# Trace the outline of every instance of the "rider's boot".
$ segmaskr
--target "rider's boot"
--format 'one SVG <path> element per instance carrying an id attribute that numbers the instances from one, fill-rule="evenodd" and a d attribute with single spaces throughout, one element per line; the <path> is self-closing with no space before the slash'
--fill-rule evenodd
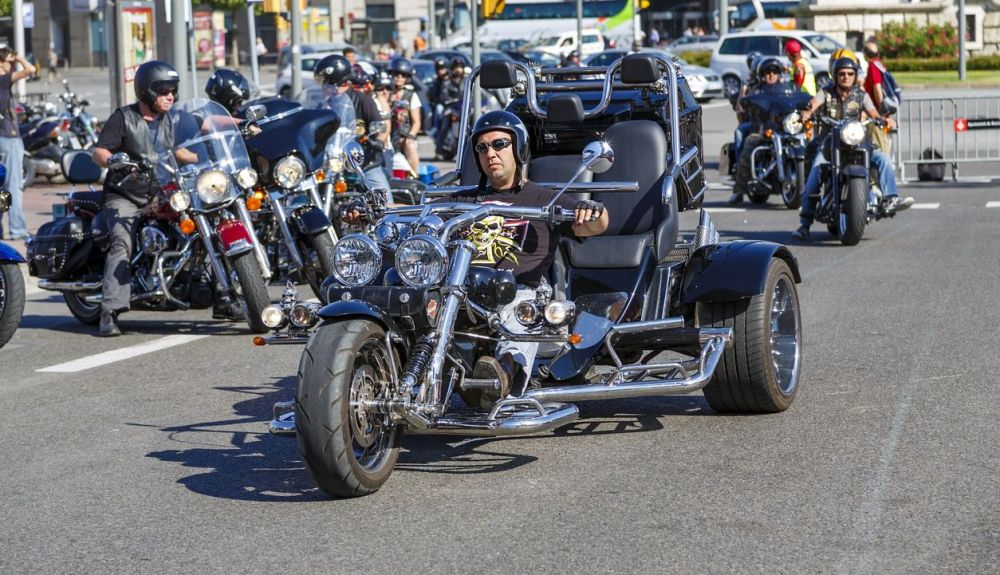
<path id="1" fill-rule="evenodd" d="M 913 205 L 914 201 L 912 197 L 899 198 L 898 196 L 889 196 L 883 199 L 882 207 L 883 213 L 887 216 L 891 216 L 900 211 L 903 211 L 909 208 Z"/>
<path id="2" fill-rule="evenodd" d="M 807 241 L 811 239 L 810 229 L 810 225 L 802 225 L 792 233 L 792 238 L 802 241 Z"/>
<path id="3" fill-rule="evenodd" d="M 100 317 L 99 335 L 102 337 L 110 337 L 121 336 L 122 332 L 117 323 L 117 312 L 101 310 Z"/>
<path id="4" fill-rule="evenodd" d="M 212 319 L 221 319 L 231 321 L 243 321 L 244 318 L 242 306 L 237 302 L 217 300 L 213 307 Z"/>

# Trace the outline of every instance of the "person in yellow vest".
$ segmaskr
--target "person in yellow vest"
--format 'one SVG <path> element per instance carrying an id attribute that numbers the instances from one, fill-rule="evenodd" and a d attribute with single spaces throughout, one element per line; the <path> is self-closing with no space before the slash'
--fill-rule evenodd
<path id="1" fill-rule="evenodd" d="M 800 42 L 794 39 L 790 39 L 785 45 L 785 51 L 792 65 L 793 79 L 794 84 L 801 90 L 808 93 L 812 96 L 816 96 L 816 82 L 815 77 L 811 63 L 807 59 L 802 56 L 802 48 Z"/>

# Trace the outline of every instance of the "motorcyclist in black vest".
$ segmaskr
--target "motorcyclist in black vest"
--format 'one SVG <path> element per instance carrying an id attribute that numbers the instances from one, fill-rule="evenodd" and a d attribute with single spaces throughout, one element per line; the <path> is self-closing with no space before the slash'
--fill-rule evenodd
<path id="1" fill-rule="evenodd" d="M 134 91 L 138 102 L 116 109 L 108 119 L 92 152 L 94 161 L 105 169 L 112 155 L 118 152 L 126 152 L 132 161 L 147 168 L 152 166 L 156 156 L 155 146 L 173 138 L 171 123 L 166 120 L 166 114 L 175 103 L 180 76 L 173 67 L 162 61 L 151 61 L 141 65 L 134 75 Z M 132 252 L 134 227 L 155 183 L 149 169 L 113 169 L 107 174 L 104 185 L 104 226 L 110 237 L 110 245 L 105 262 L 102 287 L 102 296 L 99 332 L 101 336 L 121 336 L 117 315 L 129 309 L 131 290 L 131 273 L 129 261 Z"/>
<path id="2" fill-rule="evenodd" d="M 744 125 L 748 126 L 740 150 L 735 174 L 733 191 L 728 204 L 735 205 L 742 203 L 748 182 L 752 179 L 750 160 L 751 153 L 760 143 L 764 139 L 760 132 L 763 119 L 756 116 L 756 110 L 743 110 L 745 121 L 738 130 L 743 129 Z M 762 60 L 755 66 L 757 79 L 753 83 L 751 89 L 744 95 L 750 95 L 774 88 L 779 85 L 784 67 L 777 58 L 771 57 Z M 738 102 L 738 105 L 742 111 L 742 103 Z"/>
<path id="3" fill-rule="evenodd" d="M 364 172 L 367 185 L 373 190 L 384 190 L 389 201 L 389 181 L 383 168 L 384 162 L 383 151 L 388 140 L 388 127 L 382 119 L 377 105 L 371 95 L 354 89 L 351 82 L 352 66 L 345 57 L 338 55 L 330 55 L 319 61 L 314 69 L 314 79 L 316 84 L 335 91 L 334 96 L 345 95 L 350 98 L 355 109 L 356 123 L 356 130 L 360 132 L 359 140 L 365 152 Z"/>
<path id="4" fill-rule="evenodd" d="M 813 114 L 838 120 L 848 119 L 861 121 L 863 113 L 875 119 L 881 118 L 872 100 L 856 81 L 859 70 L 858 63 L 845 56 L 834 61 L 831 71 L 834 80 L 818 92 L 812 101 L 811 107 L 803 113 L 803 123 Z M 830 162 L 819 149 L 802 192 L 802 200 L 800 212 L 800 227 L 793 233 L 793 237 L 800 240 L 810 240 L 809 229 L 814 220 L 815 200 L 819 193 L 821 182 L 821 166 Z M 898 201 L 894 187 L 886 192 L 884 208 L 888 212 L 895 212 Z M 813 141 L 822 143 L 827 135 L 828 130 L 821 130 Z"/>
<path id="5" fill-rule="evenodd" d="M 403 153 L 414 173 L 419 173 L 419 157 L 417 137 L 421 129 L 421 114 L 422 104 L 411 81 L 414 73 L 414 65 L 409 59 L 397 57 L 392 59 L 387 67 L 387 71 L 393 80 L 393 87 L 390 93 L 390 100 L 393 104 L 392 143 L 394 149 Z"/>

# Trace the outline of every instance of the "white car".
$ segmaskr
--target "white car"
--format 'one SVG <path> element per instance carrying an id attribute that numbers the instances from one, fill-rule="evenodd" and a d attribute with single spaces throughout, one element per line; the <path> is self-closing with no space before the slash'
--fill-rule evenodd
<path id="1" fill-rule="evenodd" d="M 542 37 L 522 47 L 522 51 L 527 50 L 536 50 L 546 52 L 564 59 L 571 52 L 576 50 L 583 59 L 604 49 L 604 37 L 599 29 L 582 29 L 582 42 L 579 47 L 576 45 L 577 35 L 575 30 Z"/>
<path id="2" fill-rule="evenodd" d="M 748 53 L 755 51 L 759 52 L 765 57 L 773 56 L 788 61 L 783 48 L 788 40 L 795 39 L 801 44 L 803 54 L 811 63 L 819 87 L 829 79 L 829 59 L 833 52 L 844 46 L 827 35 L 818 32 L 806 30 L 762 30 L 738 32 L 723 36 L 713 51 L 710 61 L 710 66 L 722 79 L 726 95 L 738 93 L 740 86 L 748 79 L 749 71 L 746 60 Z M 862 71 L 866 69 L 866 63 L 859 53 Z"/>
<path id="3" fill-rule="evenodd" d="M 678 61 L 681 69 L 681 73 L 685 78 L 696 100 L 703 103 L 715 98 L 721 98 L 723 94 L 723 86 L 720 76 L 710 69 L 700 66 L 689 64 L 679 57 L 666 51 L 650 48 L 645 48 L 641 51 L 658 56 L 668 61 L 672 58 Z M 624 50 L 605 50 L 584 60 L 585 66 L 607 66 L 628 53 Z"/>

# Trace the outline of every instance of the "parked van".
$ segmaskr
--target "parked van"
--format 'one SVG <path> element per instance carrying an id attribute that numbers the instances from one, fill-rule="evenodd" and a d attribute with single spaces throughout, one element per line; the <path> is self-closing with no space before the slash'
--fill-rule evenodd
<path id="1" fill-rule="evenodd" d="M 605 49 L 604 37 L 599 29 L 582 29 L 582 35 L 583 40 L 581 45 L 577 46 L 577 35 L 575 30 L 543 37 L 531 43 L 531 49 L 543 51 L 564 59 L 571 52 L 577 49 L 582 59 Z"/>
<path id="2" fill-rule="evenodd" d="M 829 59 L 833 52 L 844 46 L 827 35 L 809 30 L 764 30 L 739 32 L 724 35 L 712 53 L 709 67 L 722 77 L 725 94 L 730 95 L 738 92 L 741 85 L 747 80 L 749 73 L 746 61 L 747 54 L 753 51 L 758 51 L 764 56 L 774 56 L 788 60 L 783 49 L 787 41 L 793 39 L 799 41 L 802 46 L 803 57 L 807 58 L 812 65 L 818 86 L 823 85 L 829 78 Z M 862 70 L 866 70 L 866 64 L 862 56 L 858 54 Z"/>

